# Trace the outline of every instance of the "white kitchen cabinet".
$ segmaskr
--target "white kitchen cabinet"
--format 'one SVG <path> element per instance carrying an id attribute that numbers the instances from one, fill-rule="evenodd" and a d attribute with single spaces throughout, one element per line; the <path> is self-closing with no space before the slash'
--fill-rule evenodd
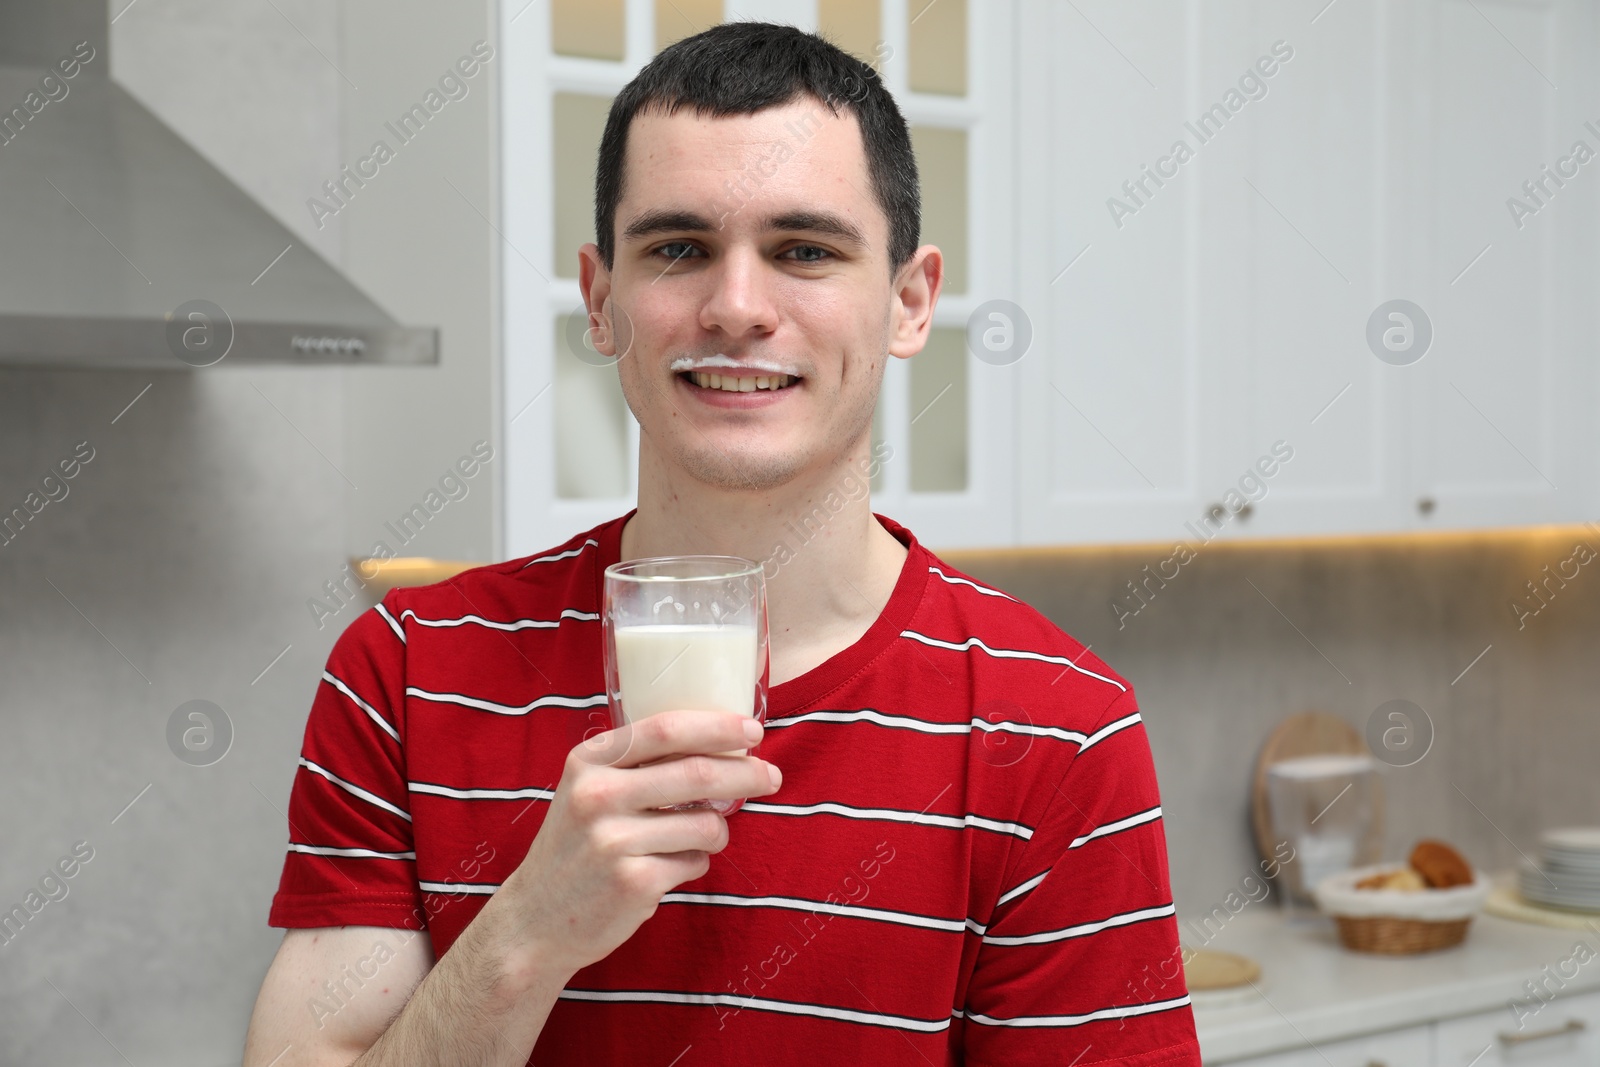
<path id="1" fill-rule="evenodd" d="M 1476 1014 L 1337 1041 L 1326 1041 L 1293 1050 L 1228 1062 L 1233 1067 L 1593 1067 L 1600 1062 L 1600 992 L 1556 997 L 1541 1005 L 1532 995 L 1519 999 L 1520 1014 L 1509 1005 Z M 1545 995 L 1558 994 L 1559 985 L 1552 983 Z"/>
<path id="2" fill-rule="evenodd" d="M 1037 355 L 1021 365 L 1017 522 L 1023 543 L 1196 539 L 1200 516 L 1227 502 L 1229 535 L 1303 535 L 1515 525 L 1588 519 L 1597 503 L 1593 291 L 1600 277 L 1592 242 L 1600 180 L 1579 170 L 1558 189 L 1540 170 L 1570 156 L 1577 139 L 1600 152 L 1600 134 L 1585 127 L 1595 79 L 1593 6 L 1576 1 L 1348 0 L 1311 12 L 1230 0 L 1186 8 L 1184 17 L 1151 21 L 1123 5 L 1023 5 L 1019 69 L 1022 129 L 1048 132 L 1020 140 L 1021 216 L 1051 223 L 1021 231 L 1023 305 L 1033 314 Z M 1368 319 L 1396 298 L 1420 304 L 1433 337 L 1418 361 L 1368 347 Z M 1555 193 L 1518 229 L 1507 204 L 1526 179 L 1542 179 Z M 1280 440 L 1294 456 L 1260 487 L 1248 472 Z"/>
<path id="3" fill-rule="evenodd" d="M 1033 322 L 1033 348 L 1016 366 L 1021 392 L 1017 429 L 1020 538 L 1023 543 L 1178 538 L 1186 520 L 1198 517 L 1222 475 L 1221 438 L 1209 424 L 1223 402 L 1208 337 L 1219 330 L 1196 283 L 1222 265 L 1207 262 L 1196 232 L 1208 223 L 1201 212 L 1207 175 L 1190 162 L 1160 187 L 1145 178 L 1151 194 L 1132 214 L 1110 219 L 1107 199 L 1134 200 L 1119 189 L 1171 145 L 1187 107 L 1187 76 L 1195 29 L 1182 18 L 1149 19 L 1124 7 L 1023 4 L 1018 72 L 1020 127 L 1037 133 L 1020 140 L 1020 183 L 1022 282 L 1019 302 Z M 1231 166 L 1236 144 L 1214 148 L 1219 166 Z"/>
<path id="4" fill-rule="evenodd" d="M 1595 183 L 1585 192 L 1575 180 L 1546 211 L 1515 226 L 1506 199 L 1580 135 L 1600 146 L 1583 127 L 1587 56 L 1593 51 L 1590 5 L 1564 0 L 1535 4 L 1438 0 L 1421 4 L 1360 3 L 1329 10 L 1313 27 L 1282 27 L 1297 49 L 1281 75 L 1282 92 L 1239 130 L 1251 143 L 1243 219 L 1254 281 L 1244 292 L 1254 335 L 1218 354 L 1239 403 L 1228 423 L 1243 422 L 1248 433 L 1233 446 L 1236 466 L 1265 440 L 1281 435 L 1297 442 L 1297 453 L 1252 525 L 1253 532 L 1301 534 L 1528 524 L 1586 519 L 1591 504 L 1593 376 L 1582 349 L 1595 261 L 1581 232 L 1593 224 Z M 1425 319 L 1383 320 L 1432 338 L 1420 360 L 1400 366 L 1382 362 L 1369 347 L 1366 324 L 1379 306 L 1400 298 L 1421 306 Z M 1562 78 L 1571 91 L 1556 92 L 1540 71 Z"/>
<path id="5" fill-rule="evenodd" d="M 1307 1047 L 1243 1060 L 1231 1061 L 1234 1067 L 1429 1067 L 1434 1064 L 1433 1035 L 1431 1026 L 1423 1025 L 1336 1041 L 1320 1042 L 1314 1047 Z"/>
<path id="6" fill-rule="evenodd" d="M 1600 992 L 1567 997 L 1557 997 L 1540 1007 L 1537 999 L 1519 1015 L 1510 1007 L 1435 1023 L 1435 1067 L 1591 1067 L 1600 1062 Z"/>
<path id="7" fill-rule="evenodd" d="M 1411 131 L 1407 244 L 1394 250 L 1397 277 L 1413 279 L 1412 289 L 1428 292 L 1437 348 L 1411 370 L 1413 486 L 1419 500 L 1437 502 L 1425 524 L 1443 527 L 1567 521 L 1591 517 L 1595 400 L 1592 303 L 1596 276 L 1592 233 L 1600 180 L 1572 161 L 1570 178 L 1546 178 L 1544 167 L 1557 167 L 1578 139 L 1600 152 L 1593 108 L 1595 33 L 1593 5 L 1572 0 L 1467 4 L 1441 0 L 1415 12 L 1407 36 L 1427 46 L 1395 71 L 1417 104 L 1404 117 Z M 1513 218 L 1512 198 L 1532 204 L 1523 182 L 1545 181 L 1538 213 Z"/>
<path id="8" fill-rule="evenodd" d="M 1023 233 L 1024 305 L 1035 312 L 1039 356 L 1024 365 L 1019 457 L 1020 528 L 1024 542 L 1204 539 L 1214 530 L 1289 533 L 1390 525 L 1401 519 L 1399 479 L 1379 364 L 1369 353 L 1359 368 L 1369 379 L 1352 399 L 1343 326 L 1364 302 L 1330 259 L 1366 261 L 1374 244 L 1375 193 L 1349 181 L 1380 123 L 1371 68 L 1357 32 L 1323 32 L 1320 53 L 1276 9 L 1236 0 L 1186 9 L 1185 17 L 1152 21 L 1124 8 L 1025 5 L 1021 59 L 1023 127 L 1050 133 L 1022 141 L 1023 215 L 1053 222 Z M 1322 215 L 1327 253 L 1312 249 L 1280 213 Z M 1342 420 L 1311 423 L 1337 395 L 1345 405 Z M 1282 139 L 1265 140 L 1269 122 L 1283 127 Z"/>
<path id="9" fill-rule="evenodd" d="M 1404 159 L 1394 149 L 1410 132 L 1396 129 L 1418 102 L 1398 88 L 1392 71 L 1417 60 L 1413 47 L 1395 48 L 1396 5 L 1360 0 L 1346 8 L 1332 7 L 1318 21 L 1256 18 L 1241 36 L 1264 55 L 1277 43 L 1293 57 L 1280 63 L 1267 95 L 1239 111 L 1220 136 L 1239 137 L 1239 154 L 1215 181 L 1219 221 L 1204 235 L 1217 243 L 1239 245 L 1232 270 L 1208 280 L 1208 300 L 1235 321 L 1207 353 L 1223 380 L 1224 405 L 1210 422 L 1223 437 L 1228 468 L 1244 468 L 1271 441 L 1282 439 L 1295 449 L 1240 532 L 1269 535 L 1342 533 L 1405 528 L 1413 523 L 1408 456 L 1406 370 L 1380 361 L 1365 343 L 1366 320 L 1390 289 L 1427 305 L 1428 296 L 1394 280 L 1391 253 L 1414 238 L 1395 202 L 1406 187 Z M 1253 57 L 1232 53 L 1218 58 L 1201 80 L 1204 94 L 1215 96 L 1236 82 Z"/>

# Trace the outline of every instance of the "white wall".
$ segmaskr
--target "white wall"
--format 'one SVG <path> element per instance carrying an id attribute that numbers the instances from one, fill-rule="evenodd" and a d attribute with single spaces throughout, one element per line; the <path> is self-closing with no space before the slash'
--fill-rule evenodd
<path id="1" fill-rule="evenodd" d="M 0 1063 L 131 1063 L 200 1067 L 238 1062 L 253 998 L 282 933 L 265 925 L 288 834 L 284 810 L 307 712 L 331 642 L 360 608 L 346 605 L 319 630 L 306 606 L 353 553 L 366 551 L 381 521 L 419 501 L 444 469 L 479 437 L 493 441 L 489 392 L 494 237 L 439 178 L 444 174 L 481 207 L 489 201 L 491 95 L 482 77 L 467 98 L 450 104 L 357 201 L 319 232 L 303 202 L 369 138 L 374 117 L 398 112 L 489 29 L 488 4 L 138 1 L 112 25 L 113 74 L 311 246 L 336 261 L 404 323 L 442 326 L 443 365 L 403 370 L 226 367 L 166 373 L 0 370 L 0 500 L 15 504 L 82 441 L 95 456 L 0 554 L 0 812 L 0 913 L 22 903 L 41 876 L 82 839 L 95 855 L 0 951 Z M 434 517 L 408 551 L 448 558 L 492 553 L 493 473 Z M 196 698 L 214 702 L 232 725 L 232 746 L 214 766 L 187 766 L 169 750 L 165 732 L 175 708 Z"/>

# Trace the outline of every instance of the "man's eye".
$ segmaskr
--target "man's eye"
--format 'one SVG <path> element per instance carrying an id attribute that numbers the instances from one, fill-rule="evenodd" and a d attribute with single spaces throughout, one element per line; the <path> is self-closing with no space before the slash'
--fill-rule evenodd
<path id="1" fill-rule="evenodd" d="M 784 254 L 795 253 L 817 253 L 817 255 L 804 254 L 797 256 L 797 261 L 804 263 L 818 263 L 823 262 L 824 258 L 833 255 L 828 250 L 815 246 L 806 246 L 802 245 L 790 249 Z"/>
<path id="2" fill-rule="evenodd" d="M 663 255 L 674 262 L 688 257 L 696 251 L 693 245 L 688 242 L 678 241 L 668 243 L 657 247 L 652 254 Z"/>

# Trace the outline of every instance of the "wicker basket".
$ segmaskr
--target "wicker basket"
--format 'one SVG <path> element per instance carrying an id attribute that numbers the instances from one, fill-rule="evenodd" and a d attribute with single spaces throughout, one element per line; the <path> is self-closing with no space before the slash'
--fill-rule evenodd
<path id="1" fill-rule="evenodd" d="M 1487 878 L 1475 870 L 1473 883 L 1457 887 L 1411 891 L 1355 889 L 1355 883 L 1370 874 L 1397 869 L 1398 864 L 1385 864 L 1343 872 L 1324 879 L 1313 892 L 1321 910 L 1335 919 L 1341 943 L 1348 949 L 1361 952 L 1397 955 L 1424 953 L 1458 945 L 1464 940 L 1473 917 L 1481 907 L 1490 888 Z"/>
<path id="2" fill-rule="evenodd" d="M 1463 942 L 1472 919 L 1434 921 L 1400 918 L 1390 916 L 1364 917 L 1335 916 L 1341 943 L 1347 948 L 1364 952 L 1402 955 L 1428 952 L 1453 946 Z"/>

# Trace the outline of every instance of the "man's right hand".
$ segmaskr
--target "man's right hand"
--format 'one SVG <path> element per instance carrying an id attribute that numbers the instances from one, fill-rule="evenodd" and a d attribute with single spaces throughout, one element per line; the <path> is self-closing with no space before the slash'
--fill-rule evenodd
<path id="1" fill-rule="evenodd" d="M 554 798 L 525 858 L 495 895 L 506 896 L 523 929 L 517 942 L 540 957 L 527 964 L 572 973 L 609 955 L 655 912 L 662 897 L 676 886 L 706 874 L 711 856 L 728 845 L 728 821 L 715 810 L 666 811 L 666 806 L 703 800 L 730 800 L 769 795 L 777 790 L 782 780 L 776 766 L 751 755 L 718 755 L 733 750 L 743 752 L 760 740 L 762 725 L 752 718 L 722 711 L 680 710 L 660 713 L 586 739 L 569 752 Z"/>

